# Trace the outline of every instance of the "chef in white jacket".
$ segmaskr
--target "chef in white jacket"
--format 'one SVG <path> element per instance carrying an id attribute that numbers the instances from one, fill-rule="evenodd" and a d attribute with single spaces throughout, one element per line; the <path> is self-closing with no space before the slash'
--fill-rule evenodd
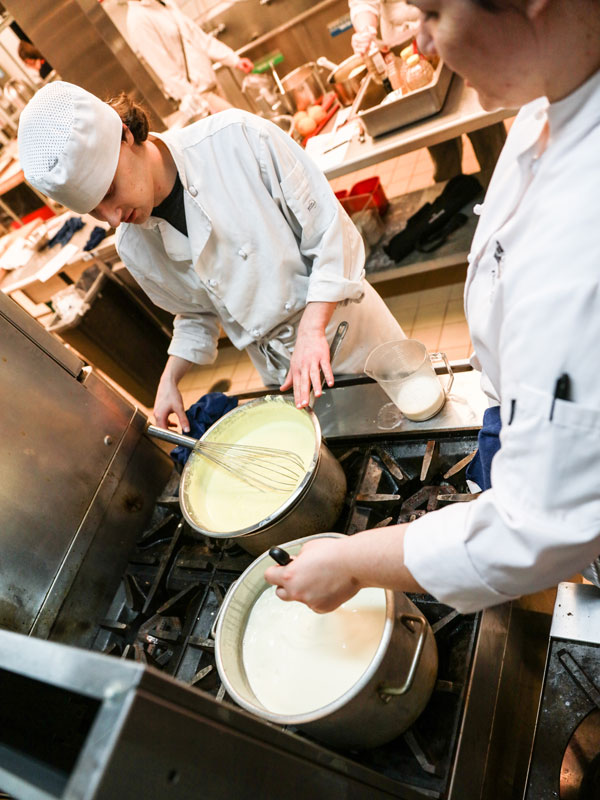
<path id="1" fill-rule="evenodd" d="M 214 37 L 204 32 L 201 27 L 180 10 L 173 0 L 129 0 L 126 20 L 128 41 L 136 52 L 140 53 L 161 80 L 167 93 L 191 109 L 200 109 L 204 103 L 212 113 L 233 107 L 222 95 L 211 63 L 217 62 L 248 74 L 254 66 L 250 59 L 238 56 L 232 49 Z"/>
<path id="2" fill-rule="evenodd" d="M 337 375 L 361 373 L 369 351 L 381 342 L 404 337 L 401 327 L 364 276 L 364 247 L 360 234 L 338 202 L 321 170 L 291 138 L 271 122 L 238 109 L 224 111 L 180 130 L 149 134 L 146 113 L 125 94 L 107 104 L 72 83 L 54 82 L 39 91 L 21 114 L 19 128 L 19 158 L 27 180 L 41 191 L 79 213 L 88 212 L 118 228 L 117 249 L 126 266 L 155 303 L 176 315 L 167 364 L 158 388 L 154 410 L 158 425 L 166 426 L 170 414 L 175 412 L 184 430 L 189 427 L 177 385 L 192 364 L 210 364 L 216 359 L 220 324 L 236 348 L 246 349 L 266 384 L 293 390 L 298 407 L 308 405 L 311 386 L 316 396 L 321 394 L 321 372 L 331 386 L 335 380 L 329 359 L 329 344 L 340 321 L 347 320 L 350 327 L 334 364 Z"/>
<path id="3" fill-rule="evenodd" d="M 266 574 L 281 598 L 302 600 L 320 612 L 333 609 L 363 586 L 380 586 L 406 591 L 425 591 L 466 613 L 549 587 L 581 570 L 600 586 L 597 557 L 600 551 L 600 244 L 597 195 L 600 175 L 600 3 L 595 0 L 578 0 L 576 14 L 571 3 L 560 0 L 414 0 L 424 17 L 419 41 L 424 52 L 433 48 L 475 87 L 485 108 L 521 106 L 488 189 L 469 258 L 465 303 L 477 368 L 482 370 L 482 385 L 501 417 L 500 447 L 491 464 L 491 487 L 475 500 L 430 513 L 410 524 L 363 532 L 341 540 L 321 540 L 307 544 L 288 567 L 270 567 Z"/>

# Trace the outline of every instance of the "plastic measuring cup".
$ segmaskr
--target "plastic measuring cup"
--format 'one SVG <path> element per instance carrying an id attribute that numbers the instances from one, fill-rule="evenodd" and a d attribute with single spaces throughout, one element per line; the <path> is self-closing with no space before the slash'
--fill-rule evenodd
<path id="1" fill-rule="evenodd" d="M 414 421 L 424 421 L 436 415 L 444 405 L 454 379 L 453 373 L 445 353 L 433 353 L 429 354 L 424 344 L 414 338 L 388 342 L 378 346 L 369 354 L 364 369 L 366 373 L 377 381 L 393 402 L 381 408 L 378 422 L 381 428 L 392 428 L 399 424 L 403 416 Z M 433 364 L 433 360 L 442 360 L 445 364 L 448 374 L 447 386 L 443 386 L 435 371 Z"/>

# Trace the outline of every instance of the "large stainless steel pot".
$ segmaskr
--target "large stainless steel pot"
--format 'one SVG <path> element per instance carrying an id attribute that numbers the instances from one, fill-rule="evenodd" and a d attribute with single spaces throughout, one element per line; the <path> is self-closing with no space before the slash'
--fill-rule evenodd
<path id="1" fill-rule="evenodd" d="M 250 565 L 233 586 L 220 609 L 215 638 L 216 662 L 220 677 L 233 700 L 246 710 L 273 723 L 298 726 L 318 739 L 336 747 L 358 749 L 374 747 L 393 739 L 409 727 L 420 714 L 429 700 L 437 675 L 437 647 L 430 625 L 412 602 L 403 593 L 386 591 L 386 619 L 380 643 L 372 662 L 355 686 L 335 701 L 313 712 L 288 716 L 270 712 L 261 705 L 248 684 L 244 668 L 241 643 L 252 606 L 269 584 L 264 579 L 265 569 L 274 563 L 267 552 Z M 319 536 L 314 536 L 291 541 L 281 546 L 293 556 L 297 554 L 305 542 Z M 341 536 L 341 534 L 324 534 L 324 536 Z"/>
<path id="2" fill-rule="evenodd" d="M 346 480 L 342 467 L 324 443 L 318 419 L 311 409 L 296 409 L 292 399 L 279 395 L 273 395 L 256 399 L 234 409 L 222 417 L 207 430 L 200 440 L 209 439 L 224 432 L 241 415 L 258 405 L 273 404 L 285 404 L 299 414 L 307 415 L 314 432 L 314 449 L 312 459 L 306 474 L 294 491 L 274 513 L 250 527 L 238 530 L 223 532 L 212 531 L 199 524 L 190 501 L 188 491 L 191 472 L 195 459 L 203 457 L 193 452 L 183 471 L 180 483 L 179 498 L 183 515 L 193 530 L 210 537 L 221 538 L 234 538 L 248 552 L 255 555 L 260 554 L 270 547 L 296 536 L 299 531 L 309 534 L 319 533 L 331 529 L 340 514 L 346 491 Z M 236 498 L 232 496 L 232 502 L 236 502 Z"/>
<path id="3" fill-rule="evenodd" d="M 281 79 L 281 83 L 286 95 L 292 102 L 296 111 L 306 110 L 311 105 L 318 103 L 322 97 L 325 91 L 318 69 L 315 62 L 308 62 L 287 74 Z"/>
<path id="4" fill-rule="evenodd" d="M 337 65 L 324 57 L 317 58 L 317 64 L 322 67 L 331 70 L 326 80 L 327 85 L 331 87 L 335 92 L 338 98 L 343 105 L 351 105 L 356 97 L 362 81 L 367 73 L 367 68 L 360 56 L 354 54 Z"/>

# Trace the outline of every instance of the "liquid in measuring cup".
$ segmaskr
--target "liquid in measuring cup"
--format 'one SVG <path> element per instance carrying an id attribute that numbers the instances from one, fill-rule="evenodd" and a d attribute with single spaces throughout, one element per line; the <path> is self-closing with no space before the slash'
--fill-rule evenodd
<path id="1" fill-rule="evenodd" d="M 406 417 L 414 421 L 423 421 L 435 416 L 445 403 L 445 393 L 443 387 L 437 379 L 421 375 L 417 375 L 404 381 L 392 390 L 394 396 L 390 393 L 390 397 Z"/>

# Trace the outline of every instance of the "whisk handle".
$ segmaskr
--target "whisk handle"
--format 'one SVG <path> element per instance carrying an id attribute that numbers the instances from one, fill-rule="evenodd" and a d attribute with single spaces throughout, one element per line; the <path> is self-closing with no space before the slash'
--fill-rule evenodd
<path id="1" fill-rule="evenodd" d="M 152 425 L 148 425 L 147 432 L 152 437 L 177 445 L 181 445 L 188 448 L 193 449 L 197 443 L 197 439 Z"/>
<path id="2" fill-rule="evenodd" d="M 277 547 L 272 547 L 269 551 L 269 556 L 281 566 L 285 566 L 293 560 L 289 553 L 281 548 Z"/>

